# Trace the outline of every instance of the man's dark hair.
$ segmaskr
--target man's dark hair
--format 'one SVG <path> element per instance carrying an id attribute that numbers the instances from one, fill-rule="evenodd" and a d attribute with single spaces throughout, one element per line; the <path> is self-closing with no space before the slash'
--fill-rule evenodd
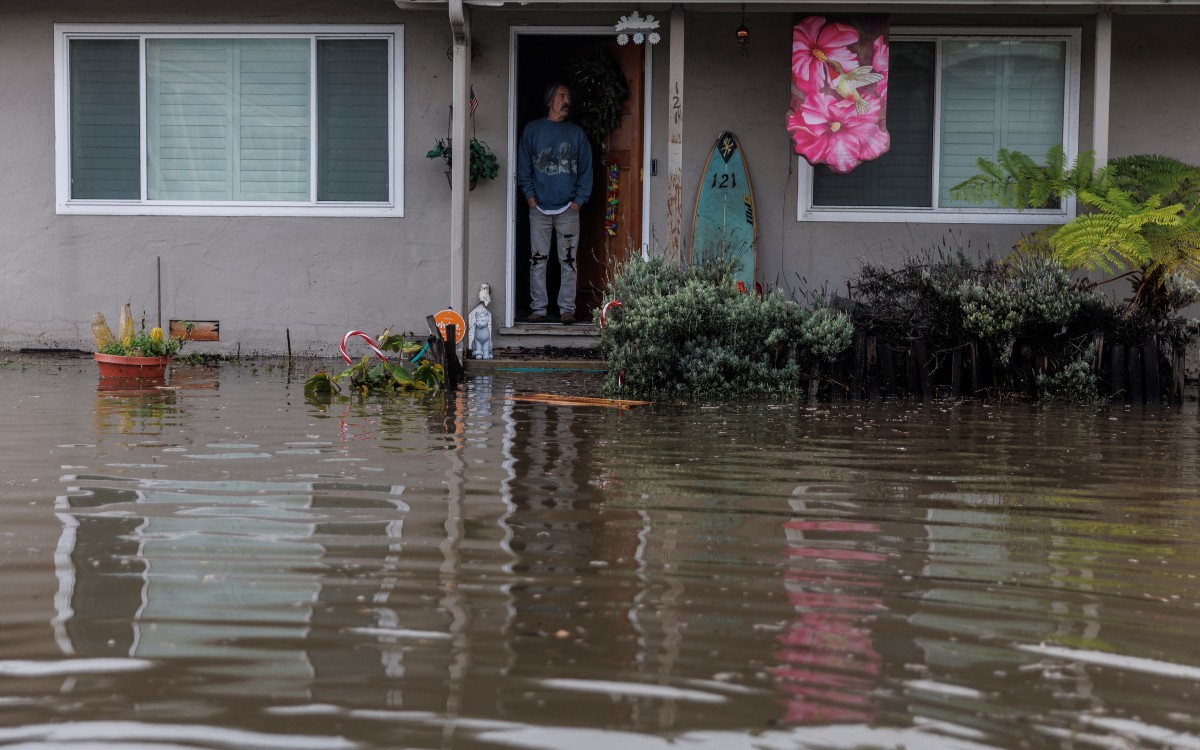
<path id="1" fill-rule="evenodd" d="M 570 86 L 562 80 L 556 80 L 550 82 L 545 88 L 543 94 L 543 106 L 549 107 L 553 100 L 555 93 L 560 86 L 567 89 L 570 93 Z"/>

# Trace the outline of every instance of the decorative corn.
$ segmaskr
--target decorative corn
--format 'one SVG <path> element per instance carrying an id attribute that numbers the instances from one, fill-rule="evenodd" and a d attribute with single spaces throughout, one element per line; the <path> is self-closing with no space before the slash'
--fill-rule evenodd
<path id="1" fill-rule="evenodd" d="M 119 339 L 122 346 L 127 347 L 131 346 L 135 335 L 135 325 L 132 317 L 130 303 L 126 303 L 121 309 L 119 327 Z"/>
<path id="2" fill-rule="evenodd" d="M 102 312 L 97 312 L 94 317 L 92 323 L 92 330 L 96 351 L 98 352 L 114 342 L 114 335 L 107 323 L 105 317 Z"/>

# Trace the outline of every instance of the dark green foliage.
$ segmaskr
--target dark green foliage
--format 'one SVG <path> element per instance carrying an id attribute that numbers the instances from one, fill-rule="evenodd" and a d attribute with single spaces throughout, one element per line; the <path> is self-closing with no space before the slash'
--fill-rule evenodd
<path id="1" fill-rule="evenodd" d="M 358 363 L 335 375 L 320 371 L 306 381 L 304 389 L 306 398 L 327 401 L 335 394 L 339 394 L 344 386 L 352 393 L 363 395 L 371 393 L 395 394 L 405 392 L 420 392 L 440 389 L 445 383 L 444 368 L 425 357 L 415 365 L 407 365 L 385 361 L 365 355 Z M 399 334 L 392 334 L 390 328 L 384 330 L 375 340 L 376 346 L 383 351 L 401 352 L 410 356 L 422 351 L 422 345 Z"/>
<path id="2" fill-rule="evenodd" d="M 162 330 L 157 328 L 147 332 L 144 319 L 140 330 L 136 332 L 128 345 L 123 345 L 119 342 L 115 341 L 100 348 L 98 353 L 120 356 L 151 357 L 174 357 L 186 343 L 187 338 L 195 328 L 195 324 L 188 322 L 184 324 L 185 333 L 182 337 L 164 336 Z"/>
<path id="3" fill-rule="evenodd" d="M 1095 403 L 1101 400 L 1100 385 L 1092 364 L 1096 354 L 1096 347 L 1090 343 L 1080 354 L 1078 358 L 1065 363 L 1056 372 L 1036 375 L 1036 382 L 1041 400 L 1046 401 L 1085 404 Z"/>
<path id="4" fill-rule="evenodd" d="M 995 160 L 979 159 L 980 173 L 952 189 L 953 197 L 975 201 L 997 201 L 1000 205 L 1019 209 L 1044 207 L 1074 194 L 1088 210 L 1055 231 L 1048 239 L 1053 253 L 1068 267 L 1113 273 L 1128 269 L 1134 286 L 1129 305 L 1162 322 L 1171 315 L 1170 305 L 1165 299 L 1167 280 L 1178 273 L 1193 277 L 1200 273 L 1200 169 L 1163 155 L 1135 155 L 1116 159 L 1095 172 L 1091 153 L 1081 154 L 1075 165 L 1068 167 L 1061 147 L 1055 146 L 1046 155 L 1046 165 L 1037 165 L 1026 155 L 1001 149 Z"/>
<path id="5" fill-rule="evenodd" d="M 1155 195 L 1162 196 L 1164 203 L 1171 204 L 1177 203 L 1194 204 L 1200 199 L 1200 169 L 1167 156 L 1152 154 L 1142 154 L 1110 159 L 1107 169 L 1111 186 L 1131 194 L 1136 200 L 1145 201 Z"/>
<path id="6" fill-rule="evenodd" d="M 1039 164 L 1022 152 L 1000 149 L 994 161 L 981 157 L 976 162 L 981 172 L 951 189 L 953 199 L 979 204 L 995 201 L 1002 206 L 1013 208 L 1041 208 L 1054 207 L 1065 196 L 1092 188 L 1098 178 L 1094 171 L 1094 156 L 1091 151 L 1081 154 L 1073 165 L 1069 163 L 1061 145 L 1050 147 L 1045 158 L 1045 164 Z"/>
<path id="7" fill-rule="evenodd" d="M 470 180 L 487 179 L 495 179 L 499 173 L 499 166 L 498 159 L 485 142 L 472 138 L 470 145 L 470 157 L 469 176 Z M 442 158 L 448 169 L 452 164 L 452 146 L 440 138 L 435 142 L 435 147 L 427 152 L 427 159 Z"/>
<path id="8" fill-rule="evenodd" d="M 990 258 L 972 262 L 960 249 L 909 257 L 897 268 L 866 265 L 851 282 L 853 295 L 852 316 L 855 328 L 870 331 L 901 348 L 920 338 L 934 350 L 956 346 L 971 339 L 994 344 L 1003 361 L 1007 361 L 1017 337 L 1054 335 L 1075 320 L 1088 293 L 1070 277 L 1057 261 L 1034 254 L 1017 256 L 1004 263 Z"/>
<path id="9" fill-rule="evenodd" d="M 1162 353 L 1193 343 L 1200 331 L 1197 321 L 1180 317 L 1179 311 L 1200 300 L 1200 288 L 1182 276 L 1171 276 L 1164 286 L 1163 309 L 1155 316 L 1141 308 L 1118 304 L 1085 280 L 1074 280 L 1058 260 L 1037 250 L 1042 243 L 1034 236 L 1024 245 L 1028 251 L 1001 262 L 990 259 L 970 261 L 960 251 L 909 258 L 897 269 L 866 265 L 853 282 L 852 320 L 856 329 L 867 331 L 898 351 L 905 351 L 913 340 L 923 339 L 937 366 L 946 354 L 970 341 L 986 347 L 1002 368 L 1041 361 L 1045 368 L 1035 375 L 1040 397 L 1052 400 L 1089 401 L 1098 396 L 1093 339 L 1101 334 L 1106 344 L 1142 345 L 1147 336 L 1156 336 Z"/>
<path id="10" fill-rule="evenodd" d="M 600 334 L 600 348 L 608 363 L 607 390 L 617 392 L 619 375 L 623 373 L 625 393 L 674 397 L 790 395 L 802 392 L 812 363 L 834 358 L 847 349 L 853 334 L 847 315 L 822 306 L 809 311 L 777 292 L 758 297 L 737 291 L 730 261 L 716 261 L 680 268 L 656 258 L 646 262 L 636 259 L 621 268 L 607 288 L 608 299 L 620 300 L 624 307 L 615 309 Z M 798 356 L 788 356 L 794 347 Z"/>
<path id="11" fill-rule="evenodd" d="M 441 388 L 445 381 L 444 371 L 441 365 L 432 364 L 427 358 L 410 370 L 403 365 L 390 363 L 364 356 L 358 363 L 332 377 L 323 371 L 317 373 L 306 381 L 304 389 L 307 397 L 326 398 L 341 392 L 342 385 L 348 386 L 350 392 L 364 395 L 371 393 L 393 393 L 434 390 Z"/>
<path id="12" fill-rule="evenodd" d="M 620 123 L 621 110 L 629 95 L 629 87 L 621 67 L 602 46 L 596 45 L 581 52 L 568 61 L 566 68 L 568 72 L 573 102 L 572 110 L 578 114 L 577 120 L 594 147 L 601 148 L 606 138 Z"/>

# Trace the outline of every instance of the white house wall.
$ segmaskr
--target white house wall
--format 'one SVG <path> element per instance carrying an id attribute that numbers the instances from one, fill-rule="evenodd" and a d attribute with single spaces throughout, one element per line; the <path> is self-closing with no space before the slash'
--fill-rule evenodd
<path id="1" fill-rule="evenodd" d="M 99 309 L 112 319 L 125 300 L 153 320 L 157 315 L 156 263 L 161 258 L 163 319 L 220 320 L 222 342 L 195 346 L 203 351 L 283 352 L 289 330 L 294 351 L 332 353 L 343 333 L 351 328 L 424 330 L 424 316 L 449 304 L 449 189 L 441 166 L 423 157 L 435 138 L 446 135 L 451 73 L 449 24 L 444 10 L 403 11 L 385 0 L 260 0 L 179 5 L 133 0 L 87 4 L 17 0 L 0 4 L 0 248 L 0 347 L 90 347 L 90 318 Z M 404 216 L 400 218 L 93 216 L 55 214 L 53 24 L 110 23 L 404 24 Z M 925 249 L 961 244 L 972 253 L 1004 252 L 1026 227 L 1007 225 L 798 222 L 795 165 L 783 123 L 788 104 L 792 11 L 746 14 L 751 36 L 749 57 L 739 57 L 732 41 L 741 13 L 687 11 L 684 138 L 684 228 L 689 232 L 697 179 L 713 139 L 724 129 L 739 135 L 754 183 L 760 232 L 759 279 L 794 288 L 801 278 L 839 290 L 864 260 L 889 263 Z M 1200 27 L 1196 14 L 1119 16 L 1113 30 L 1111 154 L 1159 152 L 1200 163 L 1200 140 L 1191 136 L 1200 108 L 1189 94 Z M 514 169 L 507 151 L 509 27 L 614 23 L 617 13 L 474 9 L 472 82 L 480 102 L 474 132 L 498 151 L 503 177 L 471 192 L 467 300 L 482 280 L 492 283 L 495 311 L 505 310 L 506 178 Z M 1091 146 L 1092 19 L 1086 15 L 947 15 L 892 17 L 895 25 L 1064 26 L 1082 29 L 1079 148 Z M 665 244 L 667 33 L 654 52 L 651 154 L 660 169 L 650 180 L 651 253 Z"/>

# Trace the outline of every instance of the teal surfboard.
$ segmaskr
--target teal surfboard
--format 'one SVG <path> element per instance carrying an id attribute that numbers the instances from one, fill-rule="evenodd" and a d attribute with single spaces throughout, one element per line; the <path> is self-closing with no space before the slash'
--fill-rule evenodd
<path id="1" fill-rule="evenodd" d="M 757 228 L 753 191 L 743 152 L 736 136 L 727 130 L 718 137 L 708 156 L 698 189 L 692 226 L 691 243 L 691 256 L 694 263 L 713 257 L 734 257 L 741 263 L 734 279 L 744 282 L 747 290 L 753 290 L 756 272 L 757 250 Z"/>

